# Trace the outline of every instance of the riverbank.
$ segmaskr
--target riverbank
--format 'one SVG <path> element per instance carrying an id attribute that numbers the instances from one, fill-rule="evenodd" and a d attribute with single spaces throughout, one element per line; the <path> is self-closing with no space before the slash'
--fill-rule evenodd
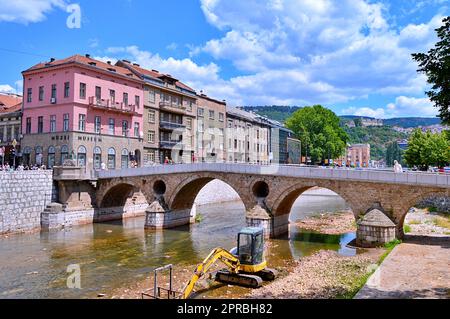
<path id="1" fill-rule="evenodd" d="M 448 212 L 447 214 L 430 211 L 427 209 L 411 208 L 411 209 L 406 216 L 404 226 L 404 231 L 406 234 L 417 235 L 450 235 L 450 215 Z"/>
<path id="2" fill-rule="evenodd" d="M 294 222 L 297 226 L 303 229 L 310 230 L 324 234 L 342 234 L 356 231 L 356 224 L 354 216 L 351 211 L 344 211 L 340 212 L 323 214 L 325 213 L 318 213 L 304 219 Z"/>

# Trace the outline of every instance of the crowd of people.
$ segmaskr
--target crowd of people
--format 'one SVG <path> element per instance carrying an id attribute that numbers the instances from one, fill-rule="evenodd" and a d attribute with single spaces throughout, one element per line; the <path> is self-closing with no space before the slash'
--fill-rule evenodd
<path id="1" fill-rule="evenodd" d="M 47 169 L 45 165 L 41 165 L 39 166 L 35 164 L 30 166 L 28 165 L 24 165 L 20 164 L 16 167 L 13 166 L 8 163 L 7 163 L 3 165 L 0 165 L 0 173 L 1 171 L 5 172 L 20 171 L 39 170 L 45 170 Z"/>

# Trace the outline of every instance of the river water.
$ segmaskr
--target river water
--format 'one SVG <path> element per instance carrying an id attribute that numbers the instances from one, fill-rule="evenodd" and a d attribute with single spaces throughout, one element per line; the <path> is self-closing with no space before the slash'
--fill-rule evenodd
<path id="1" fill-rule="evenodd" d="M 144 278 L 156 267 L 171 263 L 179 268 L 201 262 L 213 248 L 219 246 L 229 249 L 235 246 L 236 234 L 245 224 L 244 208 L 242 202 L 230 202 L 218 204 L 209 204 L 197 208 L 204 219 L 199 223 L 175 229 L 156 231 L 144 230 L 144 217 L 114 222 L 74 227 L 63 231 L 15 235 L 0 239 L 0 298 L 91 298 L 102 292 L 106 292 Z M 356 250 L 345 246 L 356 237 L 354 233 L 339 235 L 327 235 L 304 232 L 291 224 L 289 236 L 271 240 L 271 250 L 267 255 L 267 260 L 270 267 L 276 267 L 294 259 L 311 254 L 321 249 L 332 249 L 344 255 L 354 255 Z M 341 198 L 337 196 L 311 194 L 301 196 L 294 205 L 289 219 L 296 220 L 319 211 L 333 211 L 345 209 L 345 204 Z M 68 289 L 66 283 L 68 274 L 67 267 L 72 264 L 79 264 L 81 271 L 81 289 Z"/>

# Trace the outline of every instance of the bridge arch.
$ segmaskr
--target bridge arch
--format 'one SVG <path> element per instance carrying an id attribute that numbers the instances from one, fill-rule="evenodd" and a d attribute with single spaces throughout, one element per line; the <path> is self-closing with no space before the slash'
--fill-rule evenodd
<path id="1" fill-rule="evenodd" d="M 177 185 L 168 198 L 168 205 L 173 210 L 180 210 L 191 209 L 198 194 L 208 183 L 214 180 L 218 180 L 230 186 L 238 195 L 244 204 L 245 208 L 249 209 L 251 205 L 248 194 L 244 191 L 242 186 L 235 183 L 224 175 L 220 174 L 204 174 L 187 177 Z"/>

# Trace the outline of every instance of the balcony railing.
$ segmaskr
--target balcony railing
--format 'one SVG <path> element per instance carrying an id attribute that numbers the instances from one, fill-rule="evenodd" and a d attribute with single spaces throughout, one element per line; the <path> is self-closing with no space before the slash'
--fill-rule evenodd
<path id="1" fill-rule="evenodd" d="M 168 130 L 172 130 L 185 128 L 186 126 L 180 123 L 166 122 L 168 121 L 161 121 L 160 124 L 160 128 Z"/>
<path id="2" fill-rule="evenodd" d="M 99 99 L 94 96 L 93 96 L 89 98 L 89 105 L 92 107 L 97 108 L 106 109 L 110 111 L 125 113 L 136 113 L 136 106 L 134 105 L 127 105 L 123 103 L 119 102 L 115 102 L 108 99 L 107 100 L 103 99 Z"/>
<path id="3" fill-rule="evenodd" d="M 160 108 L 172 112 L 184 114 L 186 110 L 186 107 L 182 105 L 173 104 L 170 102 L 169 102 L 164 101 L 159 103 Z"/>
<path id="4" fill-rule="evenodd" d="M 160 141 L 160 148 L 163 148 L 170 149 L 176 146 L 178 144 L 183 142 L 179 141 L 174 141 L 168 140 L 170 141 Z"/>

